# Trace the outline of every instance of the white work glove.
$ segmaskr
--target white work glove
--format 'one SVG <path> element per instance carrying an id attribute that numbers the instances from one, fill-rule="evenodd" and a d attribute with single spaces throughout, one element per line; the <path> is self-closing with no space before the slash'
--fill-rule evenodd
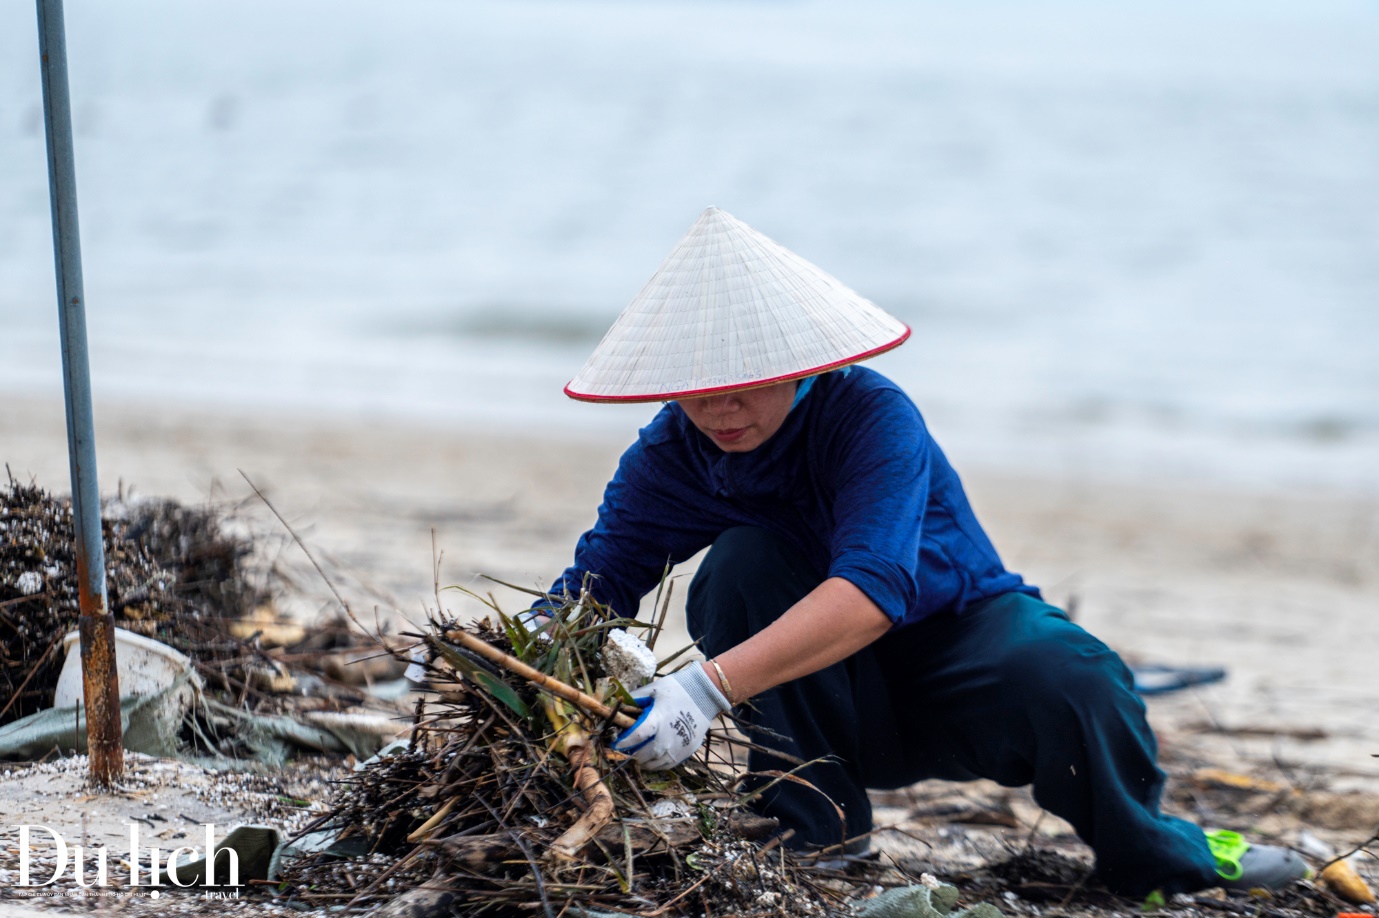
<path id="1" fill-rule="evenodd" d="M 613 742 L 614 750 L 634 757 L 642 767 L 651 770 L 664 770 L 674 767 L 692 755 L 703 743 L 713 718 L 732 709 L 731 705 L 707 675 L 702 665 L 696 663 L 669 676 L 658 679 L 632 694 L 635 702 L 645 709 L 640 718 Z"/>
<path id="2" fill-rule="evenodd" d="M 549 630 L 540 630 L 551 620 L 551 610 L 545 606 L 527 609 L 513 617 L 514 622 L 529 634 L 535 633 L 538 639 L 549 644 L 552 640 Z"/>

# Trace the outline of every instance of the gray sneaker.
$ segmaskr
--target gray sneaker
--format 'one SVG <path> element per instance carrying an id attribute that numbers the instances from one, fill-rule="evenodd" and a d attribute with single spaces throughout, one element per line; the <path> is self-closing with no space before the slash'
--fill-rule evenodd
<path id="1" fill-rule="evenodd" d="M 1247 843 L 1239 833 L 1223 830 L 1205 832 L 1209 847 L 1216 860 L 1216 872 L 1222 881 L 1219 885 L 1227 889 L 1246 890 L 1258 888 L 1279 889 L 1298 881 L 1309 878 L 1313 873 L 1303 859 L 1293 850 L 1277 846 Z"/>

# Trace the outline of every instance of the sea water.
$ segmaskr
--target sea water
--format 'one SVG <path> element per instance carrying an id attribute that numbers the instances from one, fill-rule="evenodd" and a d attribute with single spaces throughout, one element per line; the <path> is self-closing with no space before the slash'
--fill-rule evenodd
<path id="1" fill-rule="evenodd" d="M 873 364 L 905 385 L 960 468 L 978 464 L 1040 474 L 1145 476 L 1379 490 L 1379 11 L 1372 3 L 1150 2 L 496 2 L 317 0 L 69 0 L 66 7 L 95 404 L 109 398 L 516 428 L 557 436 L 630 436 L 655 407 L 581 405 L 560 394 L 603 332 L 705 206 L 715 203 L 812 261 L 914 327 L 913 340 Z M 36 33 L 32 3 L 0 4 L 0 392 L 61 390 Z"/>

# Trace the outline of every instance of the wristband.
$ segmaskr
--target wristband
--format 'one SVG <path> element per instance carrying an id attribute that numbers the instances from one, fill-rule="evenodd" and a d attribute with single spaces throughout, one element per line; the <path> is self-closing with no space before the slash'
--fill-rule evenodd
<path id="1" fill-rule="evenodd" d="M 711 658 L 708 661 L 715 671 L 718 677 L 723 694 L 730 704 L 735 706 L 737 702 L 730 684 L 723 670 L 716 660 Z"/>

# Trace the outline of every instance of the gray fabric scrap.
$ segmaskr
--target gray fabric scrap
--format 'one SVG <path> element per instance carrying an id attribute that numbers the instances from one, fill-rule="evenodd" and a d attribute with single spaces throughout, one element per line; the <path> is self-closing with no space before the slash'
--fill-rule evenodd
<path id="1" fill-rule="evenodd" d="M 124 746 L 126 750 L 157 756 L 175 756 L 179 753 L 178 735 L 184 715 L 181 680 L 168 688 L 153 695 L 128 697 L 120 702 L 120 712 Z M 0 728 L 0 759 L 29 760 L 39 758 L 55 749 L 65 753 L 86 752 L 86 725 L 84 708 L 79 705 L 40 711 Z"/>
<path id="2" fill-rule="evenodd" d="M 273 827 L 256 825 L 237 826 L 214 848 L 215 866 L 214 877 L 216 886 L 229 885 L 231 855 L 224 853 L 228 850 L 235 852 L 238 885 L 245 885 L 252 880 L 267 880 L 270 875 L 270 864 L 279 845 L 279 833 Z M 208 858 L 204 856 L 196 860 L 169 866 L 166 871 L 160 871 L 157 883 L 185 887 L 199 887 L 205 885 Z M 173 884 L 173 877 L 179 882 Z"/>
<path id="3" fill-rule="evenodd" d="M 207 699 L 205 703 L 208 716 L 225 727 L 227 732 L 241 739 L 257 758 L 266 764 L 278 766 L 284 763 L 294 747 L 327 753 L 352 754 L 361 760 L 369 758 L 384 744 L 386 739 L 365 729 L 353 729 L 345 725 L 320 726 L 307 724 L 287 716 L 256 715 Z"/>
<path id="4" fill-rule="evenodd" d="M 279 845 L 273 853 L 269 866 L 267 879 L 274 882 L 280 878 L 282 866 L 286 860 L 321 853 L 341 858 L 352 858 L 367 855 L 370 851 L 369 841 L 360 834 L 341 839 L 337 830 L 319 830 L 293 839 L 288 843 Z"/>

